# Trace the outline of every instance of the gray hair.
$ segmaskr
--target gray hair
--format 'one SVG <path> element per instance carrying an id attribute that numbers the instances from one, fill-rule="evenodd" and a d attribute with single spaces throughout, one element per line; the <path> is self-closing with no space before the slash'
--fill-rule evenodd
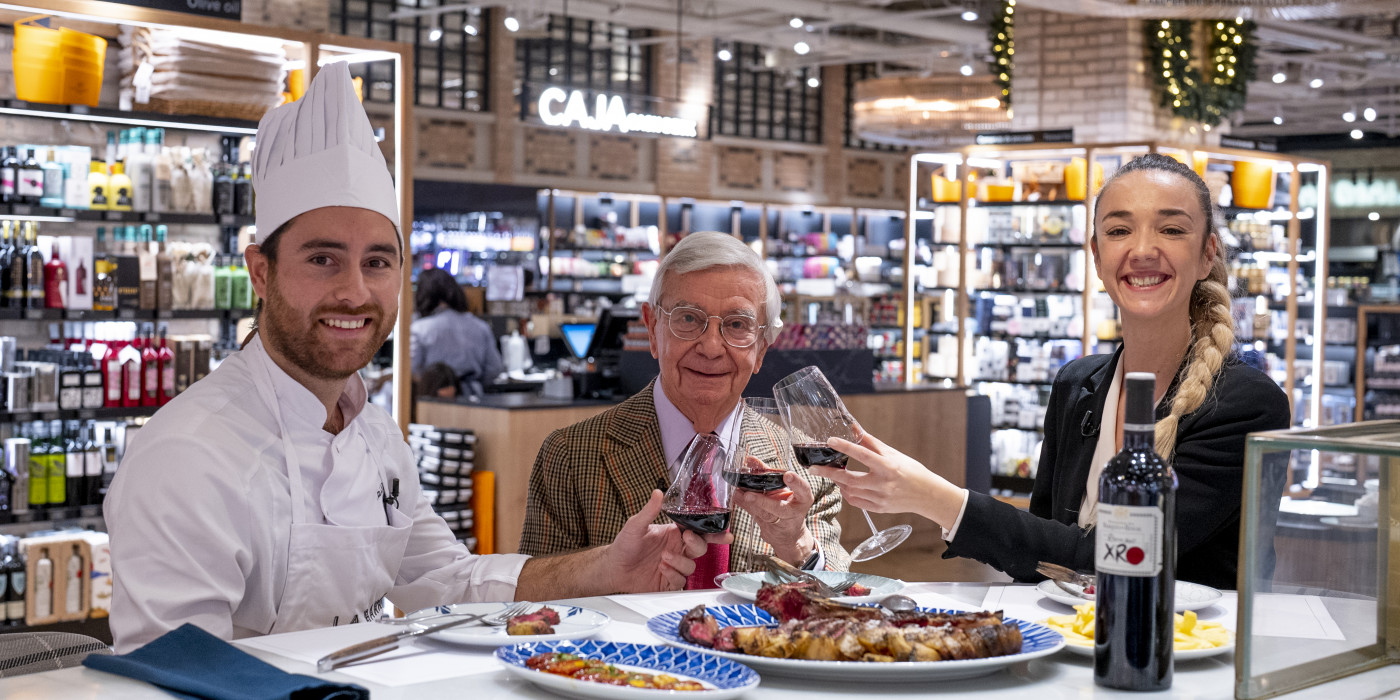
<path id="1" fill-rule="evenodd" d="M 740 267 L 749 269 L 759 276 L 765 287 L 764 309 L 766 326 L 765 341 L 771 345 L 781 330 L 781 297 L 774 278 L 756 252 L 732 235 L 712 231 L 689 233 L 670 249 L 657 268 L 648 299 L 651 305 L 658 306 L 669 274 L 679 275 L 719 267 Z"/>

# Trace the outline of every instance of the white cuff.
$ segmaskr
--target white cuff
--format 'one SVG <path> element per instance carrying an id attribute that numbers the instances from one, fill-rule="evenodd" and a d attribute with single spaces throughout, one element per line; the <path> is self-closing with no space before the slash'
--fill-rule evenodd
<path id="1" fill-rule="evenodd" d="M 969 490 L 965 489 L 961 489 L 962 503 L 957 517 L 950 528 L 943 528 L 942 539 L 947 542 L 951 542 L 955 537 L 964 515 L 969 498 Z"/>

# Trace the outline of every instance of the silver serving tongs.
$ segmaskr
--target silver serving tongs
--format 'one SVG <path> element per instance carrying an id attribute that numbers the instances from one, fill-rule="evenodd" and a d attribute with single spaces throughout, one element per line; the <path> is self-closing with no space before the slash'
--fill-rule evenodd
<path id="1" fill-rule="evenodd" d="M 1057 564 L 1042 561 L 1037 564 L 1036 571 L 1054 582 L 1057 587 L 1076 598 L 1093 601 L 1096 596 L 1085 593 L 1086 589 L 1096 584 L 1096 577 L 1093 575 L 1081 573 Z"/>

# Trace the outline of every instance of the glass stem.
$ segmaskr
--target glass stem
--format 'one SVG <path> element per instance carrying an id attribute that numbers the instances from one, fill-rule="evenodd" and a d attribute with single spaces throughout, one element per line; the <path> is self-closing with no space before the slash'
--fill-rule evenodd
<path id="1" fill-rule="evenodd" d="M 862 509 L 862 513 L 871 530 L 872 534 L 878 534 L 878 531 L 875 526 L 868 512 Z"/>

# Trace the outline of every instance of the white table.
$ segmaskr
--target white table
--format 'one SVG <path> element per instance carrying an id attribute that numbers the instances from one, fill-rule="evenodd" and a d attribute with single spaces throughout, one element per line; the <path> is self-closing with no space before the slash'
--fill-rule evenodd
<path id="1" fill-rule="evenodd" d="M 933 693 L 983 698 L 1048 700 L 1121 697 L 1143 698 L 1143 694 L 1110 691 L 1093 685 L 1092 660 L 1065 652 L 1019 664 L 988 676 L 968 680 L 886 684 L 819 682 L 769 675 L 744 698 L 805 700 L 839 696 L 926 697 Z M 405 650 L 405 657 L 381 662 L 384 669 L 429 663 L 438 669 L 486 668 L 476 674 L 401 685 L 373 682 L 342 671 L 323 675 L 328 679 L 359 684 L 370 689 L 377 700 L 438 700 L 560 697 L 492 667 L 491 650 L 453 646 L 426 639 Z M 86 668 L 73 668 L 0 680 L 0 697 L 9 700 L 97 700 L 153 700 L 171 697 L 153 686 Z M 606 612 L 615 621 L 599 638 L 619 641 L 655 641 L 642 627 L 648 617 L 634 608 L 679 609 L 692 606 L 704 594 L 682 593 L 612 598 L 590 598 L 567 601 Z M 314 664 L 258 647 L 280 644 L 312 649 L 317 645 L 345 646 L 385 632 L 385 625 L 353 625 L 340 628 L 267 637 L 244 647 L 258 657 L 289 672 L 315 675 Z M 1233 697 L 1234 667 L 1231 653 L 1177 665 L 1169 697 L 1193 699 L 1224 699 Z M 1291 700 L 1335 700 L 1339 698 L 1378 697 L 1400 686 L 1400 666 L 1393 666 L 1287 696 Z M 923 604 L 978 609 L 988 595 L 989 584 L 927 583 L 911 585 L 904 591 Z M 1216 619 L 1234 628 L 1233 593 L 1227 592 L 1227 600 L 1202 612 L 1202 619 Z M 1008 606 L 1007 616 L 1040 619 L 1050 614 L 1064 614 L 1066 609 L 1046 600 L 1040 615 L 1022 605 L 1020 611 Z M 742 602 L 727 593 L 713 593 L 707 601 L 725 604 Z M 383 673 L 365 666 L 358 673 Z"/>

